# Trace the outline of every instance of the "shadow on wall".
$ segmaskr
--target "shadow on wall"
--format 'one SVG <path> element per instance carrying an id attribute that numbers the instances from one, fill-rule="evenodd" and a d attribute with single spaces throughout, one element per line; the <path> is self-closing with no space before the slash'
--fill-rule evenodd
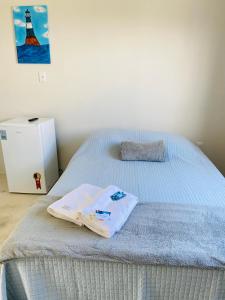
<path id="1" fill-rule="evenodd" d="M 84 134 L 79 134 L 77 135 L 73 138 L 67 138 L 67 140 L 63 140 L 63 143 L 61 143 L 57 142 L 58 154 L 59 165 L 59 169 L 64 171 L 70 160 L 74 154 L 84 142 L 88 137 L 90 135 L 87 133 L 82 133 Z"/>
<path id="2" fill-rule="evenodd" d="M 203 127 L 203 131 L 202 138 L 203 136 L 204 145 L 203 150 L 206 154 L 225 176 L 225 161 L 224 157 L 225 151 L 225 60 L 224 56 L 225 50 L 225 42 L 220 40 L 217 44 L 217 51 L 215 51 L 214 66 L 213 71 L 211 75 L 211 86 L 209 87 L 208 102 L 207 100 L 204 108 L 205 112 L 205 117 Z"/>

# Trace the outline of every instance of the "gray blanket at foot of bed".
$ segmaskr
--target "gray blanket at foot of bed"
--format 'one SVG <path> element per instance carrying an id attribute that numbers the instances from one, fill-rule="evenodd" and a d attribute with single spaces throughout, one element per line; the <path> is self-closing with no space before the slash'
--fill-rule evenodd
<path id="1" fill-rule="evenodd" d="M 225 209 L 218 208 L 159 203 L 138 204 L 132 213 L 120 232 L 116 234 L 110 239 L 106 239 L 99 236 L 84 227 L 78 227 L 72 223 L 57 219 L 49 215 L 46 211 L 47 206 L 57 199 L 50 197 L 43 197 L 40 201 L 31 208 L 26 216 L 4 245 L 1 251 L 0 261 L 23 257 L 60 256 L 65 256 L 79 259 L 124 262 L 143 264 L 158 264 L 178 266 L 193 266 L 205 268 L 214 267 L 224 267 L 225 261 Z"/>

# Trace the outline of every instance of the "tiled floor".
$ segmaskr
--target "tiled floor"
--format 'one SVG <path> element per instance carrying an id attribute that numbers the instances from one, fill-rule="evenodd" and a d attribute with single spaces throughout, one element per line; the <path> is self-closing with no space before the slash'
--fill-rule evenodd
<path id="1" fill-rule="evenodd" d="M 38 195 L 22 194 L 9 193 L 7 190 L 7 186 L 6 179 L 4 175 L 0 175 L 0 247 L 2 243 L 2 242 L 7 238 L 10 233 L 15 227 L 16 225 L 29 207 L 36 202 L 39 196 Z"/>

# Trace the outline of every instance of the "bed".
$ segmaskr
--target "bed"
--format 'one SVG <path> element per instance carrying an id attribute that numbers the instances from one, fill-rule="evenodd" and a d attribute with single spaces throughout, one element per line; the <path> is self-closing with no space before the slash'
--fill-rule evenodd
<path id="1" fill-rule="evenodd" d="M 214 264 L 192 264 L 164 263 L 159 259 L 153 263 L 141 263 L 116 259 L 107 259 L 107 255 L 98 255 L 98 259 L 94 259 L 90 251 L 80 257 L 73 257 L 60 253 L 40 252 L 24 255 L 30 243 L 24 244 L 22 238 L 6 246 L 7 251 L 3 249 L 0 257 L 1 261 L 0 298 L 5 300 L 14 299 L 80 299 L 127 299 L 131 300 L 151 299 L 164 300 L 225 299 L 225 273 L 224 269 L 225 261 L 221 244 L 221 259 Z M 138 196 L 140 203 L 144 205 L 160 205 L 161 207 L 173 205 L 181 207 L 207 207 L 209 211 L 218 210 L 223 214 L 225 207 L 225 181 L 223 176 L 202 152 L 199 148 L 183 137 L 166 133 L 162 133 L 134 130 L 102 130 L 91 136 L 79 149 L 72 158 L 64 173 L 47 196 L 52 199 L 57 199 L 85 182 L 103 187 L 114 184 L 131 193 Z M 121 161 L 119 151 L 121 142 L 127 140 L 142 142 L 162 140 L 166 143 L 166 161 L 162 163 L 154 162 L 133 161 L 127 162 Z M 35 221 L 30 210 L 30 225 L 26 229 L 32 231 Z M 39 209 L 44 209 L 44 200 L 40 200 Z M 54 223 L 55 229 L 58 224 L 64 224 L 67 229 L 70 223 Z M 60 243 L 60 239 L 56 233 L 55 239 Z M 38 233 L 42 237 L 44 229 Z M 221 243 L 225 244 L 220 235 Z M 52 222 L 65 222 L 58 220 Z M 222 222 L 221 229 L 225 224 Z"/>

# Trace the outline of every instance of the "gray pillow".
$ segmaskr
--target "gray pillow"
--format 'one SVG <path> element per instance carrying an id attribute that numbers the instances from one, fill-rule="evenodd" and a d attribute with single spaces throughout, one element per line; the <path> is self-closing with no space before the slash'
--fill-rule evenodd
<path id="1" fill-rule="evenodd" d="M 165 160 L 165 147 L 164 142 L 162 140 L 158 141 L 149 143 L 138 143 L 129 141 L 125 141 L 121 143 L 121 156 L 122 160 L 131 161 L 147 161 L 160 162 L 164 162 Z"/>

